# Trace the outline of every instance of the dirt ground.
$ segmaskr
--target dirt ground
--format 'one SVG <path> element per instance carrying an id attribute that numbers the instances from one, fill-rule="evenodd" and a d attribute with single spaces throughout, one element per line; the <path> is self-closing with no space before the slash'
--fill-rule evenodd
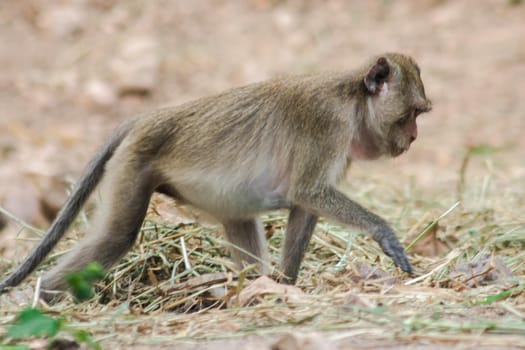
<path id="1" fill-rule="evenodd" d="M 285 74 L 351 69 L 359 65 L 368 57 L 382 52 L 397 51 L 412 55 L 419 62 L 427 93 L 434 103 L 434 110 L 420 119 L 418 140 L 407 154 L 397 159 L 354 164 L 350 172 L 351 188 L 365 190 L 378 184 L 388 192 L 403 193 L 413 190 L 430 202 L 439 200 L 444 210 L 454 203 L 462 165 L 469 148 L 483 146 L 493 151 L 490 157 L 473 159 L 466 172 L 466 182 L 474 188 L 486 187 L 483 193 L 493 194 L 461 203 L 466 208 L 499 206 L 509 221 L 520 223 L 519 232 L 525 231 L 525 97 L 525 5 L 518 1 L 456 1 L 436 0 L 414 1 L 290 1 L 268 0 L 230 1 L 138 1 L 66 0 L 54 1 L 22 0 L 0 2 L 0 206 L 28 224 L 45 229 L 65 198 L 71 182 L 75 180 L 96 149 L 118 123 L 132 115 L 161 106 L 177 104 L 221 90 Z M 382 337 L 380 328 L 362 337 L 348 334 L 331 344 L 340 349 L 390 348 L 431 349 L 444 347 L 459 348 L 509 348 L 525 345 L 525 337 L 485 338 L 473 334 L 449 342 L 445 337 L 438 343 L 415 337 L 390 334 Z M 34 235 L 21 231 L 17 223 L 5 217 L 0 220 L 0 272 L 22 257 L 34 243 Z M 276 340 L 266 331 L 260 338 L 176 346 L 180 349 L 243 348 L 263 348 Z M 109 348 L 131 348 L 117 338 L 103 343 Z M 381 215 L 390 215 L 380 203 L 371 202 Z M 311 348 L 321 348 L 314 338 Z"/>

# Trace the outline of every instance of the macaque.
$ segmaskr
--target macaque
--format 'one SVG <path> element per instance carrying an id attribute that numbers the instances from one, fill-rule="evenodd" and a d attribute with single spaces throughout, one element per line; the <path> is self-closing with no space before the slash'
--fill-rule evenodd
<path id="1" fill-rule="evenodd" d="M 262 227 L 256 216 L 262 212 L 279 209 L 290 209 L 280 268 L 283 283 L 295 283 L 305 251 L 320 216 L 363 229 L 373 238 L 400 269 L 410 274 L 414 271 L 393 230 L 383 219 L 367 210 L 338 190 L 337 186 L 352 159 L 375 159 L 381 156 L 395 157 L 407 151 L 417 136 L 416 117 L 431 110 L 431 102 L 426 97 L 418 66 L 412 58 L 401 54 L 389 53 L 369 59 L 361 68 L 351 71 L 284 77 L 236 88 L 174 107 L 165 108 L 141 115 L 122 124 L 91 162 L 41 242 L 16 270 L 0 283 L 0 292 L 17 285 L 35 269 L 63 236 L 95 188 L 100 182 L 102 199 L 96 213 L 93 227 L 83 240 L 49 272 L 42 277 L 42 289 L 46 291 L 66 289 L 65 275 L 85 268 L 91 262 L 97 262 L 107 269 L 116 263 L 134 244 L 147 210 L 150 198 L 155 191 L 171 196 L 178 202 L 192 206 L 211 215 L 223 224 L 225 236 L 233 244 L 232 257 L 241 268 L 243 264 L 259 263 L 260 273 L 267 273 L 267 249 Z"/>

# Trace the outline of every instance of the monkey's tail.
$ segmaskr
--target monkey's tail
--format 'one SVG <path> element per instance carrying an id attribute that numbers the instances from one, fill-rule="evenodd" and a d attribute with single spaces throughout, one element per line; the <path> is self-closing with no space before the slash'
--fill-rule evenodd
<path id="1" fill-rule="evenodd" d="M 88 165 L 83 175 L 76 185 L 74 190 L 56 217 L 48 231 L 38 245 L 26 259 L 7 278 L 0 282 L 0 295 L 7 291 L 7 287 L 15 287 L 24 280 L 42 261 L 49 253 L 64 235 L 93 191 L 101 180 L 104 174 L 107 161 L 112 157 L 117 148 L 128 134 L 131 128 L 131 123 L 125 123 L 118 128 L 115 133 L 105 145 L 101 149 L 92 161 Z"/>

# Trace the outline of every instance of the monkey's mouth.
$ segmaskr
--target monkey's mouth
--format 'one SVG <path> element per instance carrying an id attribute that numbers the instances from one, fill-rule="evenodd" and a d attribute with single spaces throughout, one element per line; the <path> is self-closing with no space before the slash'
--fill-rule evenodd
<path id="1" fill-rule="evenodd" d="M 397 157 L 406 152 L 409 150 L 410 145 L 404 146 L 406 147 L 401 147 L 397 145 L 394 145 L 391 149 L 391 156 L 393 157 Z"/>

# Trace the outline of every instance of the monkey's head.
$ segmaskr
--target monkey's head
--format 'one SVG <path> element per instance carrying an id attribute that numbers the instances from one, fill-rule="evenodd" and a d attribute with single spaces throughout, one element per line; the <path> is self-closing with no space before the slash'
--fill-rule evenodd
<path id="1" fill-rule="evenodd" d="M 417 137 L 417 128 L 416 119 L 420 114 L 430 111 L 432 105 L 425 95 L 424 87 L 420 75 L 420 69 L 413 59 L 404 55 L 391 53 L 376 57 L 368 64 L 364 73 L 362 86 L 366 96 L 366 107 L 368 116 L 362 129 L 366 130 L 365 135 L 369 140 L 360 139 L 357 143 L 365 141 L 369 151 L 364 158 L 371 159 L 384 155 L 395 157 L 408 150 L 411 144 Z"/>

